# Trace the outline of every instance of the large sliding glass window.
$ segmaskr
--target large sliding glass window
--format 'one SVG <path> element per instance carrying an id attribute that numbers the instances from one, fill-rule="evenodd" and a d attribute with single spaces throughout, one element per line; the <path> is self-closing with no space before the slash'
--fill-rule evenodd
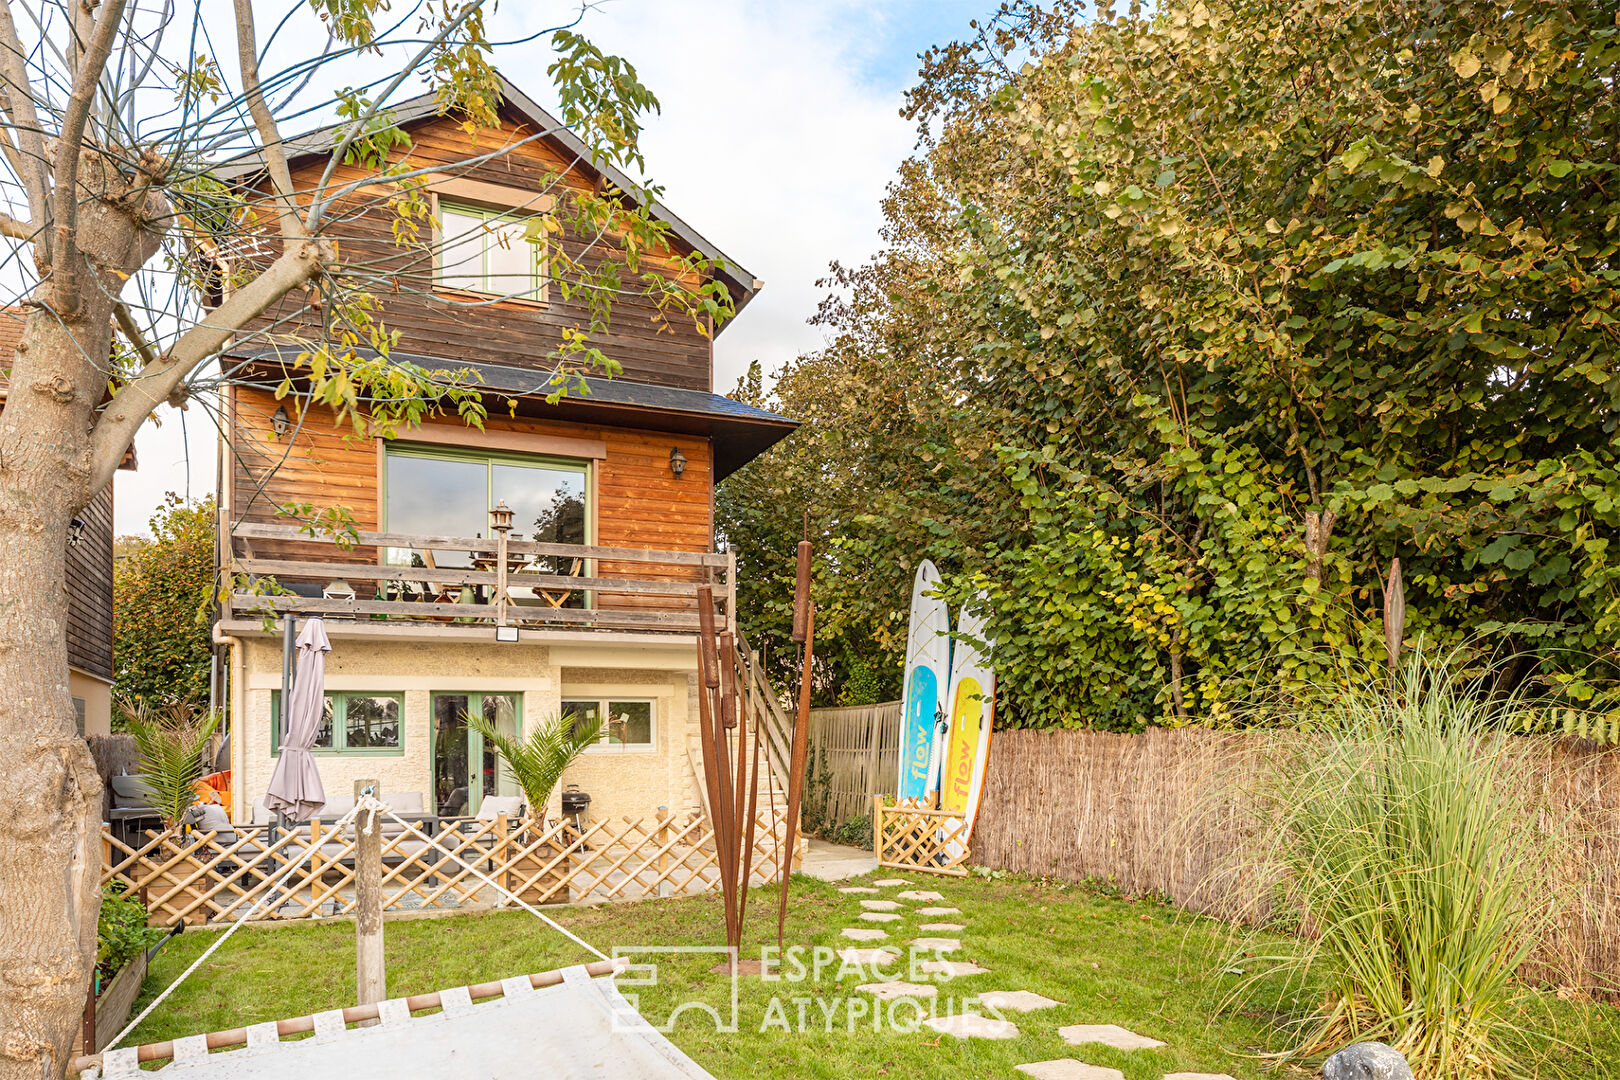
<path id="1" fill-rule="evenodd" d="M 489 510 L 503 500 L 514 511 L 512 541 L 586 544 L 589 515 L 586 462 L 513 455 L 498 455 L 398 444 L 388 446 L 386 462 L 385 530 L 394 533 L 482 538 L 490 535 Z M 462 568 L 473 565 L 466 552 L 401 549 L 387 550 L 389 564 Z M 552 573 L 578 574 L 583 570 L 567 559 L 542 558 L 524 568 Z"/>
<path id="2" fill-rule="evenodd" d="M 515 740 L 521 736 L 521 695 L 510 693 L 433 693 L 432 697 L 433 779 L 435 812 L 445 817 L 476 814 L 485 795 L 522 795 L 521 789 L 497 751 L 468 722 L 469 716 L 478 715 L 500 733 Z"/>

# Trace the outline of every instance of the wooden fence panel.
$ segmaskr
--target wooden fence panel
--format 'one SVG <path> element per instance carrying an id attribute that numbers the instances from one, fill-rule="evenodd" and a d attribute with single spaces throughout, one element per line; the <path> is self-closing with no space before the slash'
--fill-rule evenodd
<path id="1" fill-rule="evenodd" d="M 959 813 L 922 806 L 911 801 L 889 806 L 883 796 L 874 796 L 872 804 L 874 851 L 880 866 L 955 876 L 966 876 L 970 852 L 967 823 Z"/>
<path id="2" fill-rule="evenodd" d="M 901 701 L 867 706 L 811 709 L 810 758 L 807 769 L 815 797 L 824 801 L 824 817 L 831 824 L 841 824 L 850 819 L 870 814 L 874 795 L 896 795 L 898 786 Z"/>

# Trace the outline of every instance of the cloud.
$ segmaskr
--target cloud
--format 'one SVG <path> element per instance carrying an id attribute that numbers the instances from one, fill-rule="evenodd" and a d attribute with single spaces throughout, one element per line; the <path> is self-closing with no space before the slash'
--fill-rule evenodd
<path id="1" fill-rule="evenodd" d="M 914 54 L 959 32 L 987 4 L 909 0 L 884 5 L 843 0 L 790 4 L 757 0 L 613 0 L 588 13 L 581 30 L 603 49 L 626 57 L 661 101 L 662 113 L 649 119 L 643 145 L 652 179 L 664 187 L 666 204 L 766 286 L 716 342 L 715 391 L 728 392 L 754 359 L 769 372 L 823 341 L 820 329 L 806 325 L 824 292 L 815 285 L 833 259 L 856 264 L 876 251 L 884 188 L 913 144 L 913 126 L 897 114 L 916 67 Z M 115 505 L 119 532 L 144 532 L 147 518 L 166 492 L 183 488 L 185 457 L 180 426 L 170 414 L 161 428 L 146 427 L 139 437 L 140 472 L 119 474 Z M 498 52 L 497 66 L 544 105 L 553 103 L 544 69 L 552 55 L 542 43 Z M 204 414 L 196 408 L 187 416 L 193 495 L 214 490 L 214 434 Z M 552 24 L 554 4 L 502 5 L 489 32 L 515 38 Z"/>

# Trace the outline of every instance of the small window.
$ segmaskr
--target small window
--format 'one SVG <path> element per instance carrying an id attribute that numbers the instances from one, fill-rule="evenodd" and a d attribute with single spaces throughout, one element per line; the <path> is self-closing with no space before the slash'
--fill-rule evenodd
<path id="1" fill-rule="evenodd" d="M 562 712 L 571 714 L 581 723 L 602 719 L 603 729 L 596 744 L 600 747 L 618 747 L 622 749 L 652 749 L 655 744 L 654 702 L 648 700 L 626 699 L 573 699 L 562 701 Z"/>
<path id="2" fill-rule="evenodd" d="M 439 210 L 438 285 L 443 288 L 534 301 L 543 301 L 542 255 L 544 240 L 543 218 L 533 215 L 506 213 L 440 201 Z"/>
<path id="3" fill-rule="evenodd" d="M 325 695 L 322 721 L 312 748 L 314 752 L 358 754 L 374 753 L 395 754 L 402 752 L 402 695 L 394 693 L 352 692 L 329 692 Z M 281 725 L 280 691 L 272 691 L 271 726 L 271 753 L 278 753 L 280 748 Z"/>

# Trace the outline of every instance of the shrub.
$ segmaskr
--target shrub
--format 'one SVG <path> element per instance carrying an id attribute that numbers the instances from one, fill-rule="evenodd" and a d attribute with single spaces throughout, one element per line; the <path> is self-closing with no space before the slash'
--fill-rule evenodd
<path id="1" fill-rule="evenodd" d="M 480 714 L 469 713 L 465 720 L 503 759 L 524 796 L 530 816 L 544 818 L 551 794 L 563 773 L 601 734 L 604 724 L 600 718 L 586 720 L 576 719 L 572 712 L 541 719 L 527 737 L 516 737 L 503 732 Z"/>
<path id="2" fill-rule="evenodd" d="M 97 971 L 103 979 L 110 979 L 139 953 L 149 948 L 166 935 L 164 930 L 147 926 L 149 913 L 137 897 L 128 893 L 124 882 L 112 882 L 103 887 L 98 927 Z"/>
<path id="3" fill-rule="evenodd" d="M 1305 934 L 1262 949 L 1261 966 L 1311 980 L 1328 991 L 1319 1008 L 1306 1018 L 1290 1056 L 1315 1057 L 1355 1040 L 1385 1040 L 1406 1054 L 1419 1080 L 1523 1075 L 1515 1020 L 1527 991 L 1514 977 L 1549 929 L 1556 913 L 1546 868 L 1559 857 L 1555 839 L 1537 827 L 1537 796 L 1516 772 L 1513 745 L 1523 706 L 1515 699 L 1494 702 L 1416 651 L 1392 681 L 1386 673 L 1362 673 L 1299 708 L 1304 726 L 1322 733 L 1301 738 L 1259 782 L 1251 868 L 1259 880 L 1280 880 L 1284 904 L 1301 912 Z"/>

